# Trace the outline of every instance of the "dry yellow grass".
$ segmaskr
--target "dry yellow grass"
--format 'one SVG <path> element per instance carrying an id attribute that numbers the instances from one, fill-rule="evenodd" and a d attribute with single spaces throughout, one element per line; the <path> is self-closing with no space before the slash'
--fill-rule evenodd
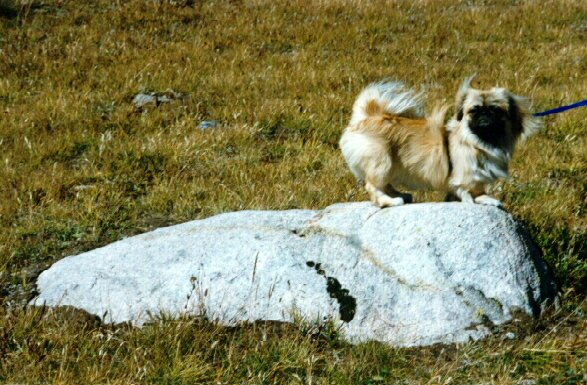
<path id="1" fill-rule="evenodd" d="M 349 347 L 332 336 L 317 338 L 290 327 L 259 326 L 227 331 L 194 320 L 170 321 L 141 330 L 108 327 L 12 305 L 30 294 L 33 267 L 155 227 L 239 209 L 319 208 L 338 201 L 367 199 L 345 166 L 337 148 L 338 137 L 349 118 L 353 98 L 368 82 L 390 77 L 427 90 L 430 102 L 452 99 L 459 81 L 476 72 L 481 86 L 502 85 L 533 99 L 537 111 L 587 98 L 587 4 L 581 1 L 311 1 L 196 1 L 192 7 L 161 1 L 0 1 L 0 264 L 3 304 L 0 313 L 0 381 L 75 383 L 328 383 L 351 384 L 408 383 L 454 384 L 585 383 L 586 377 L 585 296 L 587 292 L 587 161 L 586 108 L 548 118 L 546 128 L 519 150 L 512 165 L 512 179 L 499 185 L 496 194 L 511 212 L 528 225 L 559 280 L 564 294 L 563 310 L 528 328 L 535 332 L 512 341 L 493 340 L 457 347 L 404 350 L 373 344 Z M 168 88 L 186 94 L 186 98 L 137 112 L 130 101 L 138 91 L 165 92 Z M 203 120 L 216 119 L 222 127 L 203 131 L 196 126 Z M 418 194 L 417 200 L 441 198 L 433 194 Z"/>

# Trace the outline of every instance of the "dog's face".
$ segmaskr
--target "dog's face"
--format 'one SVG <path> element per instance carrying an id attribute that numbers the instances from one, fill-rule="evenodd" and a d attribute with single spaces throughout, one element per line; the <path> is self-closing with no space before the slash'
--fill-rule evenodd
<path id="1" fill-rule="evenodd" d="M 529 113 L 527 101 L 523 98 L 513 94 L 502 88 L 493 88 L 489 90 L 478 90 L 470 87 L 470 79 L 467 79 L 461 87 L 457 95 L 456 125 L 462 130 L 464 135 L 471 135 L 481 144 L 488 147 L 512 150 L 516 142 L 533 134 L 539 126 L 539 120 L 535 118 Z"/>

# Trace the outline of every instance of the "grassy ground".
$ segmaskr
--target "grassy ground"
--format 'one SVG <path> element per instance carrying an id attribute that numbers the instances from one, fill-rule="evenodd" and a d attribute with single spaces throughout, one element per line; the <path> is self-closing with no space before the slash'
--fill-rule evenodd
<path id="1" fill-rule="evenodd" d="M 193 319 L 160 322 L 140 330 L 102 325 L 74 311 L 28 310 L 22 305 L 31 294 L 38 271 L 58 259 L 157 227 L 233 210 L 248 209 L 319 208 L 338 201 L 367 199 L 344 165 L 336 143 L 349 117 L 354 97 L 366 83 L 389 76 L 427 90 L 430 102 L 452 99 L 458 83 L 469 74 L 478 73 L 479 86 L 503 85 L 533 99 L 537 111 L 587 98 L 587 3 L 579 1 L 342 1 L 205 1 L 188 6 L 157 1 L 0 1 L 0 382 L 100 383 L 404 384 L 587 384 L 587 258 L 587 108 L 547 118 L 545 129 L 518 151 L 513 162 L 511 179 L 497 186 L 495 193 L 515 216 L 527 224 L 560 282 L 563 305 L 540 320 L 509 325 L 517 338 L 503 339 L 505 331 L 486 341 L 466 345 L 397 350 L 380 344 L 344 345 L 333 330 L 308 330 L 302 325 L 289 326 L 262 324 L 227 330 Z M 172 102 L 137 110 L 130 101 L 139 91 L 163 93 L 170 89 L 186 95 Z M 220 127 L 203 131 L 197 125 L 212 118 L 220 123 Z M 416 194 L 416 199 L 439 200 L 438 194 Z"/>

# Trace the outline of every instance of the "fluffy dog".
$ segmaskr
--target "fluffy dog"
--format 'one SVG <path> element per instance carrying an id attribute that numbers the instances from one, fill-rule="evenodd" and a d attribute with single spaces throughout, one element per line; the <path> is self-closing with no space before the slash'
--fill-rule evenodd
<path id="1" fill-rule="evenodd" d="M 372 201 L 380 207 L 401 205 L 412 199 L 410 195 L 401 193 L 395 188 L 401 186 L 411 190 L 437 190 L 447 192 L 447 199 L 457 199 L 463 202 L 499 206 L 501 202 L 487 194 L 487 188 L 498 179 L 507 177 L 509 163 L 517 143 L 533 134 L 539 127 L 540 121 L 529 113 L 528 101 L 502 88 L 492 88 L 488 90 L 478 90 L 471 87 L 472 77 L 465 80 L 457 93 L 455 115 L 445 123 L 448 106 L 437 107 L 426 117 L 423 112 L 422 94 L 406 88 L 400 83 L 384 82 L 371 84 L 360 93 L 353 107 L 352 117 L 339 142 L 344 157 L 353 174 L 364 183 Z"/>

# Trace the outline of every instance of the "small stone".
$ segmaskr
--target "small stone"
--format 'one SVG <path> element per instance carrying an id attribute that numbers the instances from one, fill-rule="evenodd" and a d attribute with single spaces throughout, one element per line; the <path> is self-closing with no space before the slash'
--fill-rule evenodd
<path id="1" fill-rule="evenodd" d="M 167 103 L 173 101 L 171 100 L 173 99 L 166 95 L 160 95 L 162 96 L 157 96 L 157 104 Z"/>
<path id="2" fill-rule="evenodd" d="M 198 128 L 204 130 L 212 128 L 217 128 L 219 125 L 217 121 L 215 120 L 204 120 L 198 126 Z"/>
<path id="3" fill-rule="evenodd" d="M 159 95 L 164 96 L 170 101 L 173 100 L 181 99 L 185 97 L 185 96 L 183 93 L 175 91 L 176 90 L 171 89 L 167 89 L 167 90 Z"/>
<path id="4" fill-rule="evenodd" d="M 533 379 L 523 379 L 517 384 L 522 385 L 536 385 L 537 381 Z"/>
<path id="5" fill-rule="evenodd" d="M 504 336 L 503 336 L 505 340 L 515 340 L 517 336 L 516 335 L 516 334 L 512 332 L 509 332 L 505 333 Z"/>
<path id="6" fill-rule="evenodd" d="M 133 99 L 133 103 L 135 107 L 140 109 L 145 107 L 146 106 L 151 105 L 156 106 L 157 104 L 157 97 L 154 95 L 139 93 Z"/>
<path id="7" fill-rule="evenodd" d="M 133 103 L 137 109 L 142 109 L 148 106 L 158 106 L 161 104 L 169 103 L 175 100 L 184 98 L 184 94 L 179 92 L 169 89 L 163 92 L 140 93 L 136 95 L 133 99 Z"/>

